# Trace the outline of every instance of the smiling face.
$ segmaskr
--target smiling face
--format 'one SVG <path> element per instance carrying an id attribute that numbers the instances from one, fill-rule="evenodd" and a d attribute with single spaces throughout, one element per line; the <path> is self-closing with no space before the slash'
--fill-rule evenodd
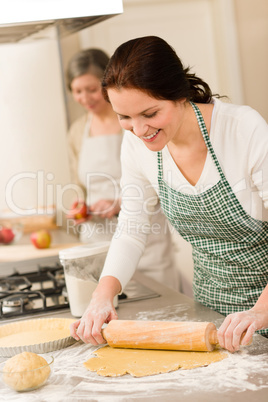
<path id="1" fill-rule="evenodd" d="M 155 99 L 142 91 L 134 89 L 123 89 L 108 89 L 108 96 L 114 110 L 118 116 L 120 124 L 125 130 L 131 131 L 144 142 L 148 149 L 154 151 L 158 151 L 162 149 L 171 141 L 175 142 L 184 119 L 185 99 L 175 102 L 164 100 Z"/>
<path id="2" fill-rule="evenodd" d="M 75 78 L 73 80 L 71 84 L 71 88 L 74 99 L 77 102 L 82 106 L 88 111 L 95 113 L 102 113 L 103 109 L 107 108 L 107 103 L 104 98 L 102 94 L 101 85 L 100 79 L 94 75 L 88 73 Z"/>

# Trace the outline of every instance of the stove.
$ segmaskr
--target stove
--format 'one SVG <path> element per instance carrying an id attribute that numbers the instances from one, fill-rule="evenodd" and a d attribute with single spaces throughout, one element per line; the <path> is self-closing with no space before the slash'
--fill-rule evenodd
<path id="1" fill-rule="evenodd" d="M 60 309 L 69 308 L 69 306 L 65 283 L 63 268 L 58 262 L 53 266 L 42 266 L 38 265 L 35 272 L 30 272 L 20 273 L 15 269 L 13 274 L 4 277 L 0 277 L 0 320 L 19 316 L 23 316 L 37 313 L 48 312 Z"/>
<path id="2" fill-rule="evenodd" d="M 65 281 L 64 270 L 58 259 L 44 259 L 16 262 L 14 268 L 14 263 L 0 264 L 0 324 L 8 320 L 21 319 L 28 316 L 28 318 L 35 316 L 46 315 L 53 313 L 65 311 L 69 311 L 69 304 Z M 131 280 L 126 287 L 123 294 L 119 296 L 119 304 L 124 303 L 152 298 L 160 296 L 160 295 L 136 280 Z"/>

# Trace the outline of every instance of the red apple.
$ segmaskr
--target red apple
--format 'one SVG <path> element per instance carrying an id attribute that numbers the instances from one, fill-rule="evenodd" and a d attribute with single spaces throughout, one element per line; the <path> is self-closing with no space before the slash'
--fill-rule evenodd
<path id="1" fill-rule="evenodd" d="M 72 204 L 71 209 L 67 217 L 69 218 L 76 219 L 76 220 L 86 218 L 88 215 L 88 209 L 86 204 L 83 200 L 79 200 L 77 201 L 76 201 Z"/>
<path id="2" fill-rule="evenodd" d="M 40 230 L 36 232 L 31 233 L 30 239 L 32 243 L 36 248 L 40 249 L 49 248 L 49 247 L 51 243 L 51 237 L 50 233 L 46 230 Z"/>
<path id="3" fill-rule="evenodd" d="M 2 227 L 0 230 L 0 243 L 8 244 L 12 242 L 14 239 L 15 235 L 12 229 L 7 227 Z"/>

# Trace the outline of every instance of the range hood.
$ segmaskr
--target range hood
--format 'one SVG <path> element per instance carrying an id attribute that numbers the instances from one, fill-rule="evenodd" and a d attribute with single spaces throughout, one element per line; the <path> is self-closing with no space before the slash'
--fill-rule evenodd
<path id="1" fill-rule="evenodd" d="M 33 40 L 37 39 L 50 38 L 56 27 L 57 35 L 61 37 L 74 33 L 123 12 L 123 7 L 122 0 L 9 0 L 1 2 L 0 11 L 0 43 L 10 43 Z"/>

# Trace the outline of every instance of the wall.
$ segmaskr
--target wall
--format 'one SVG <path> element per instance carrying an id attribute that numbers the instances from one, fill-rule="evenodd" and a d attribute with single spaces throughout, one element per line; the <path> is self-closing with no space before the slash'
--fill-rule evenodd
<path id="1" fill-rule="evenodd" d="M 268 4 L 267 0 L 234 0 L 237 25 L 240 58 L 241 60 L 241 70 L 244 94 L 245 103 L 251 106 L 260 112 L 264 118 L 268 121 L 268 37 Z"/>
<path id="2" fill-rule="evenodd" d="M 95 27 L 89 28 L 77 35 L 82 48 L 94 45 L 102 47 L 111 54 L 120 43 L 132 36 L 140 36 L 144 34 L 157 34 L 167 38 L 175 45 L 179 55 L 197 69 L 200 74 L 207 78 L 212 87 L 229 96 L 233 102 L 248 104 L 260 112 L 268 122 L 268 45 L 268 0 L 195 0 L 178 0 L 174 1 L 166 0 L 146 0 L 142 1 L 124 0 L 124 14 L 102 23 Z M 221 85 L 215 85 L 215 71 L 212 75 L 205 65 L 200 66 L 200 54 L 204 48 L 207 55 L 207 43 L 195 27 L 196 17 L 203 14 L 204 22 L 210 26 L 205 28 L 206 32 L 210 31 L 216 38 L 216 45 L 214 49 L 217 53 L 217 74 L 221 74 Z M 73 101 L 69 99 L 71 115 L 73 119 L 83 111 L 73 105 Z M 192 47 L 193 55 L 189 57 L 192 37 L 197 37 L 200 45 Z M 178 19 L 178 10 L 182 7 L 188 7 L 188 15 L 181 14 L 181 19 Z M 211 16 L 213 17 L 213 27 L 211 31 Z M 114 32 L 119 33 L 116 41 Z M 73 53 L 80 48 L 75 47 Z M 207 59 L 208 66 L 211 59 Z M 210 48 L 212 42 L 208 41 Z M 182 30 L 184 34 L 178 34 Z M 167 16 L 163 22 L 165 14 Z"/>
<path id="3" fill-rule="evenodd" d="M 81 43 L 80 36 L 79 33 L 64 37 L 60 40 L 60 44 L 62 61 L 62 66 L 64 78 L 65 80 L 66 71 L 68 63 L 72 56 L 81 49 Z M 84 109 L 74 101 L 72 96 L 66 85 L 64 87 L 65 99 L 68 112 L 68 123 L 69 125 L 84 112 Z"/>
<path id="4" fill-rule="evenodd" d="M 0 154 L 1 167 L 0 184 L 0 212 L 12 211 L 21 214 L 36 213 L 38 207 L 44 206 L 47 208 L 55 202 L 56 186 L 63 186 L 69 182 L 69 174 L 66 144 L 66 134 L 67 128 L 65 104 L 63 96 L 61 70 L 57 41 L 52 39 L 27 43 L 0 45 L 0 118 L 1 124 L 0 137 L 1 141 Z"/>
<path id="5" fill-rule="evenodd" d="M 158 35 L 167 40 L 175 49 L 185 65 L 191 66 L 192 70 L 208 82 L 215 93 L 227 94 L 233 102 L 243 103 L 243 91 L 240 74 L 240 68 L 237 45 L 236 28 L 234 19 L 233 0 L 146 0 L 142 1 L 136 0 L 124 0 L 124 13 L 111 19 L 79 32 L 79 38 L 81 49 L 93 46 L 102 48 L 110 54 L 124 41 L 138 36 L 149 35 Z M 67 96 L 71 120 L 83 112 L 74 105 L 68 92 Z M 68 38 L 62 41 L 64 65 L 66 69 L 67 61 L 65 54 L 68 47 Z M 73 52 L 78 51 L 73 46 Z"/>

